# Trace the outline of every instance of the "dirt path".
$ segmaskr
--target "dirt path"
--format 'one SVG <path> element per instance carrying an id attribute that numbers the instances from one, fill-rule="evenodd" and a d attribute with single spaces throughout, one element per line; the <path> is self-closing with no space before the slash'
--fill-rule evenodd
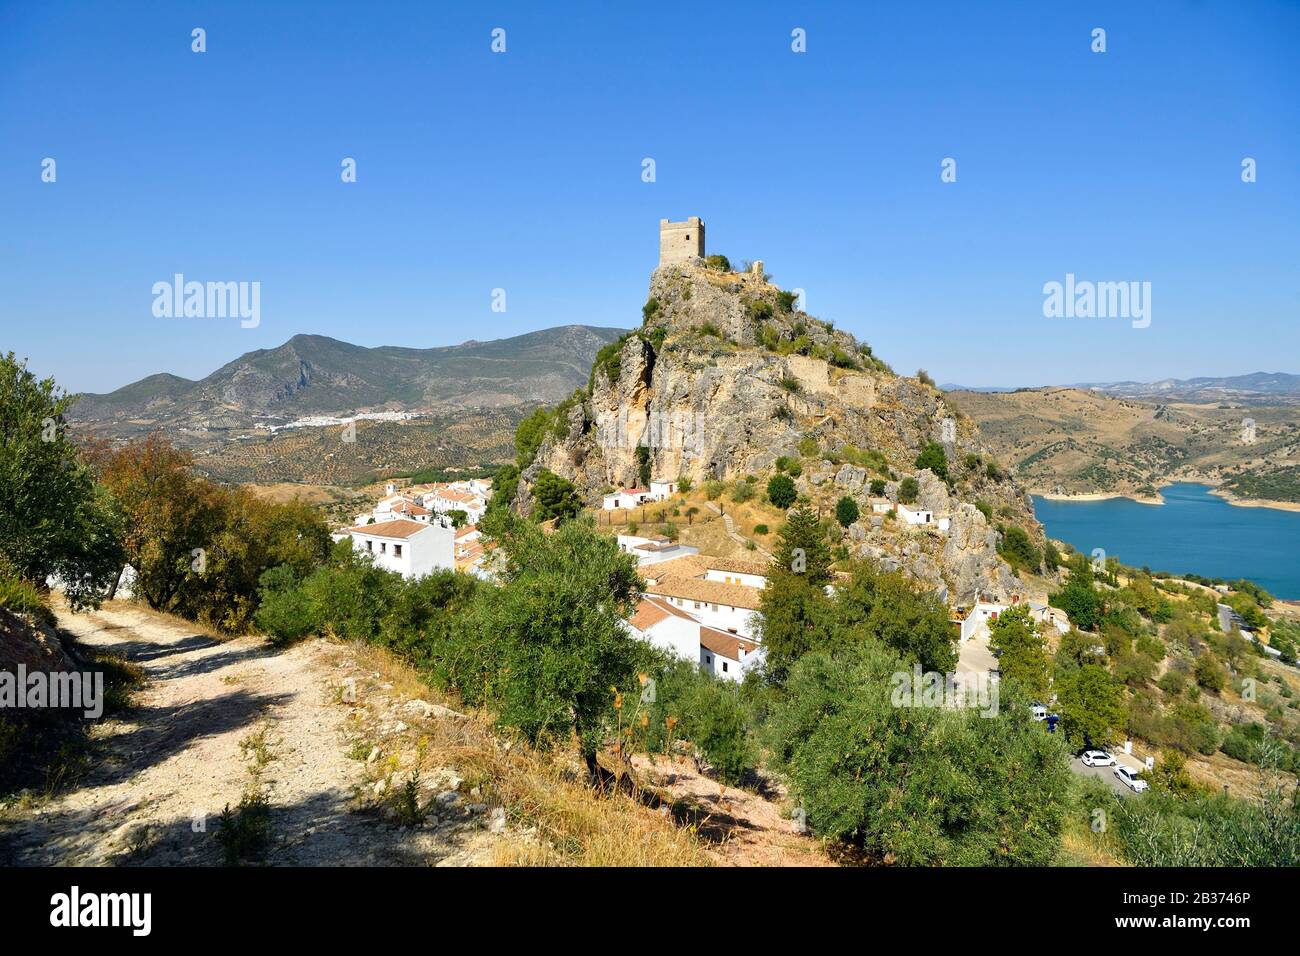
<path id="1" fill-rule="evenodd" d="M 704 505 L 716 515 L 721 517 L 727 534 L 732 540 L 748 549 L 751 541 L 736 531 L 734 521 L 731 515 L 724 512 L 719 506 L 707 500 Z M 769 561 L 773 560 L 773 554 L 753 541 L 755 551 Z"/>
<path id="2" fill-rule="evenodd" d="M 405 703 L 384 694 L 368 694 L 361 704 L 348 704 L 340 689 L 357 670 L 345 647 L 316 640 L 276 653 L 255 637 L 219 642 L 177 621 L 116 601 L 97 613 L 59 613 L 59 625 L 83 644 L 122 656 L 142 667 L 148 678 L 129 711 L 95 727 L 90 767 L 74 789 L 32 806 L 10 808 L 0 819 L 0 864 L 21 865 L 219 865 L 224 859 L 216 837 L 220 813 L 255 785 L 270 803 L 270 843 L 258 858 L 270 865 L 452 865 L 485 862 L 496 838 L 454 798 L 439 805 L 449 809 L 412 828 L 386 822 L 381 796 L 364 756 L 358 759 L 360 728 L 386 721 Z"/>

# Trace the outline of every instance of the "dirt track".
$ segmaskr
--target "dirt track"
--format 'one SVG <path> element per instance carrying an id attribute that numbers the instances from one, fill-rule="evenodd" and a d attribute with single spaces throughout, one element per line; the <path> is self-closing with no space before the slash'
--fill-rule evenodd
<path id="1" fill-rule="evenodd" d="M 358 735 L 347 726 L 360 708 L 339 703 L 339 686 L 356 671 L 345 647 L 316 640 L 276 653 L 255 637 L 220 642 L 176 621 L 118 601 L 95 613 L 59 613 L 59 626 L 84 645 L 103 649 L 139 664 L 148 677 L 129 712 L 96 726 L 90 766 L 76 787 L 49 800 L 9 809 L 0 819 L 0 865 L 219 865 L 224 861 L 216 837 L 219 814 L 255 784 L 267 795 L 271 808 L 271 844 L 260 860 L 270 865 L 451 865 L 480 862 L 490 853 L 491 837 L 473 822 L 433 821 L 412 829 L 387 823 L 375 809 L 364 762 L 348 754 Z M 402 702 L 367 694 L 381 721 Z M 262 768 L 245 741 L 264 741 Z"/>

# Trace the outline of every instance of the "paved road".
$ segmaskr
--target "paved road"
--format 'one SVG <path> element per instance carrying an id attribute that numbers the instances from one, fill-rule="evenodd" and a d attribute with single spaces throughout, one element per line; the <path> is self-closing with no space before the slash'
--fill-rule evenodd
<path id="1" fill-rule="evenodd" d="M 1084 765 L 1076 755 L 1070 759 L 1070 768 L 1073 772 L 1082 776 L 1090 776 L 1104 781 L 1115 792 L 1122 797 L 1135 796 L 1142 796 L 1135 793 L 1117 779 L 1113 773 L 1114 767 L 1089 767 Z"/>

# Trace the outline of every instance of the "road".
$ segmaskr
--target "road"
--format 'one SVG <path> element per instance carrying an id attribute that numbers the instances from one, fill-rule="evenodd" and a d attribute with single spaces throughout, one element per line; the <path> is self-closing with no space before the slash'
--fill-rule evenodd
<path id="1" fill-rule="evenodd" d="M 1070 759 L 1070 769 L 1075 773 L 1082 776 L 1090 776 L 1104 781 L 1117 794 L 1122 797 L 1135 796 L 1141 796 L 1141 794 L 1136 794 L 1116 778 L 1113 773 L 1114 767 L 1086 767 L 1076 755 Z M 1137 766 L 1130 760 L 1126 765 Z"/>

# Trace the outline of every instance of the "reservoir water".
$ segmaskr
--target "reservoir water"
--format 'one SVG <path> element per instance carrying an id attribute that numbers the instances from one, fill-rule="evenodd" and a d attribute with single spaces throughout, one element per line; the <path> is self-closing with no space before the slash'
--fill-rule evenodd
<path id="1" fill-rule="evenodd" d="M 1035 513 L 1051 538 L 1066 541 L 1088 556 L 1097 547 L 1126 565 L 1176 573 L 1190 573 L 1233 580 L 1246 577 L 1280 598 L 1300 599 L 1300 513 L 1269 508 L 1237 507 L 1210 493 L 1210 486 L 1180 482 L 1160 489 L 1165 505 L 1149 505 L 1122 498 L 1093 501 L 1056 501 L 1034 496 Z"/>

